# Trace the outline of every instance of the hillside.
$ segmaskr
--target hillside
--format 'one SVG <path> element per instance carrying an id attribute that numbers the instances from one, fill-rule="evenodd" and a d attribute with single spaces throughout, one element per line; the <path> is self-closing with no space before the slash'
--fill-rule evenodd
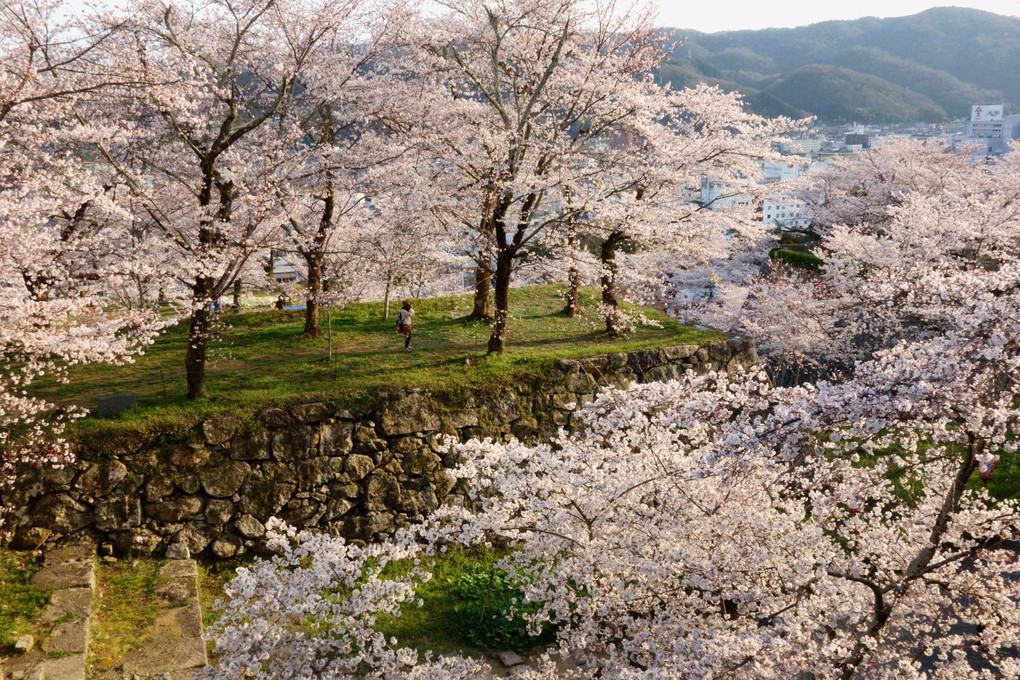
<path id="1" fill-rule="evenodd" d="M 905 123 L 919 120 L 925 122 L 938 122 L 945 119 L 947 113 L 929 98 L 880 78 L 836 66 L 822 65 L 808 65 L 779 77 L 766 91 L 778 98 L 826 120 L 852 120 L 867 123 Z"/>
<path id="2" fill-rule="evenodd" d="M 1020 103 L 1020 71 L 1015 66 L 1020 49 L 1020 19 L 965 8 L 934 8 L 912 16 L 883 19 L 865 18 L 852 21 L 829 21 L 798 28 L 724 32 L 709 34 L 676 28 L 673 56 L 660 68 L 659 77 L 680 87 L 701 80 L 744 93 L 751 108 L 764 115 L 803 110 L 826 122 L 849 121 L 895 122 L 918 121 L 934 122 L 965 117 L 973 103 Z"/>

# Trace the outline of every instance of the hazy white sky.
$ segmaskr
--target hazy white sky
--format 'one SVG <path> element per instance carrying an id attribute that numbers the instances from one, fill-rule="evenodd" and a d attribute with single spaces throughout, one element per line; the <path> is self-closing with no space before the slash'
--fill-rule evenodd
<path id="1" fill-rule="evenodd" d="M 1008 16 L 1020 16 L 1020 0 L 960 0 L 953 2 L 934 2 L 930 0 L 863 0 L 835 2 L 827 0 L 651 0 L 660 6 L 660 25 L 693 29 L 705 32 L 799 26 L 835 19 L 854 19 L 867 16 L 886 17 L 911 15 L 934 6 L 970 7 Z"/>
<path id="2" fill-rule="evenodd" d="M 1020 17 L 1020 0 L 949 0 L 942 2 L 935 0 L 643 0 L 659 7 L 659 24 L 663 26 L 693 29 L 704 32 L 802 26 L 829 20 L 855 19 L 868 16 L 884 17 L 905 16 L 917 13 L 934 6 L 970 7 L 1008 16 Z M 62 0 L 69 9 L 80 10 L 86 0 Z M 100 4 L 115 5 L 123 0 L 90 0 Z"/>

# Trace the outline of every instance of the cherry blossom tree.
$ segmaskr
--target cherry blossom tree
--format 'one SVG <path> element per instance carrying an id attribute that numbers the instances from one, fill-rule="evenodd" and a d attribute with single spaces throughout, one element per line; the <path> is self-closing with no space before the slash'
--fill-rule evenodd
<path id="1" fill-rule="evenodd" d="M 81 409 L 63 408 L 28 394 L 39 378 L 65 379 L 69 367 L 82 363 L 127 361 L 149 342 L 162 325 L 151 313 L 114 313 L 107 309 L 107 282 L 124 268 L 124 252 L 110 248 L 109 233 L 122 233 L 125 217 L 111 199 L 112 188 L 96 178 L 67 131 L 75 102 L 91 93 L 126 83 L 123 76 L 97 69 L 91 55 L 110 35 L 89 30 L 89 23 L 61 10 L 59 3 L 16 0 L 0 7 L 0 162 L 4 169 L 0 181 L 0 347 L 5 366 L 0 375 L 0 539 L 12 530 L 5 522 L 10 496 L 26 463 L 66 464 L 74 458 L 60 434 L 68 421 L 85 413 Z"/>
<path id="2" fill-rule="evenodd" d="M 701 86 L 676 92 L 665 88 L 646 91 L 642 118 L 634 117 L 622 131 L 626 135 L 592 147 L 585 179 L 576 183 L 578 191 L 588 194 L 585 210 L 592 217 L 582 223 L 583 230 L 600 241 L 601 284 L 607 334 L 614 335 L 621 333 L 616 284 L 620 275 L 616 254 L 621 247 L 630 246 L 672 255 L 676 260 L 672 268 L 688 268 L 728 253 L 739 239 L 718 237 L 727 233 L 761 231 L 760 226 L 733 210 L 725 210 L 713 205 L 680 201 L 680 189 L 707 181 L 728 185 L 730 193 L 757 194 L 761 160 L 771 158 L 770 142 L 799 125 L 787 119 L 767 120 L 745 111 L 738 95 L 725 93 L 715 88 Z"/>
<path id="3" fill-rule="evenodd" d="M 904 339 L 932 338 L 952 326 L 955 309 L 920 284 L 933 272 L 973 271 L 989 293 L 1009 287 L 1002 279 L 1003 266 L 1017 261 L 1015 230 L 1018 226 L 1016 160 L 1010 157 L 991 163 L 978 163 L 933 144 L 902 141 L 879 146 L 859 162 L 824 170 L 820 181 L 826 192 L 826 203 L 817 208 L 822 220 L 816 227 L 821 240 L 815 251 L 825 262 L 819 273 L 778 266 L 751 284 L 744 306 L 705 318 L 720 325 L 743 329 L 754 337 L 763 353 L 776 357 L 778 365 L 803 366 L 826 373 L 851 371 L 854 362 Z"/>
<path id="4" fill-rule="evenodd" d="M 775 389 L 765 373 L 710 374 L 604 394 L 578 416 L 578 430 L 547 445 L 530 448 L 519 443 L 469 442 L 458 449 L 465 462 L 455 473 L 468 484 L 469 504 L 443 507 L 419 531 L 400 535 L 390 545 L 396 557 L 432 551 L 452 540 L 469 545 L 497 540 L 514 548 L 499 564 L 520 577 L 525 601 L 538 605 L 531 624 L 555 623 L 559 651 L 582 663 L 572 676 L 547 664 L 527 677 L 721 677 L 948 678 L 1013 677 L 1020 669 L 1015 650 L 1020 586 L 1010 575 L 1016 558 L 1007 541 L 1020 539 L 1020 503 L 994 498 L 973 481 L 1003 456 L 1016 456 L 1017 411 L 1012 403 L 1020 368 L 1017 292 L 996 296 L 981 293 L 982 281 L 968 272 L 932 275 L 925 283 L 956 305 L 958 323 L 941 337 L 899 344 L 860 364 L 851 381 Z M 257 664 L 288 658 L 292 649 L 313 646 L 335 666 L 320 677 L 350 677 L 352 654 L 374 678 L 412 663 L 414 677 L 442 677 L 440 671 L 409 657 L 376 665 L 363 651 L 378 633 L 365 631 L 366 644 L 344 623 L 341 634 L 289 625 L 280 604 L 300 597 L 313 619 L 331 612 L 393 611 L 393 606 L 412 606 L 410 589 L 419 575 L 391 582 L 391 596 L 381 599 L 379 573 L 343 556 L 351 550 L 342 540 L 304 536 L 300 553 L 285 552 L 285 561 L 313 552 L 317 555 L 300 569 L 245 571 L 232 589 L 234 621 L 223 626 L 219 645 L 233 671 L 245 667 L 258 676 Z M 329 581 L 326 562 L 343 559 L 342 569 L 366 573 L 366 597 Z M 265 617 L 252 615 L 251 602 L 272 604 Z M 273 637 L 250 621 L 271 621 Z"/>
<path id="5" fill-rule="evenodd" d="M 124 71 L 135 73 L 148 85 L 125 94 L 116 108 L 96 104 L 81 113 L 82 127 L 113 174 L 187 264 L 178 274 L 191 291 L 189 342 L 185 358 L 189 399 L 206 397 L 205 367 L 210 305 L 232 287 L 247 262 L 279 240 L 290 216 L 279 200 L 303 166 L 303 155 L 297 152 L 305 131 L 284 114 L 292 104 L 312 63 L 332 58 L 353 7 L 361 2 L 336 0 L 314 2 L 223 0 L 199 5 L 175 1 L 139 0 L 123 23 L 115 49 L 108 50 L 107 59 Z"/>
<path id="6" fill-rule="evenodd" d="M 366 272 L 370 272 L 382 294 L 383 304 L 382 320 L 388 320 L 391 300 L 398 289 L 416 298 L 427 285 L 440 281 L 449 267 L 459 265 L 460 258 L 446 250 L 454 249 L 444 220 L 439 215 L 451 202 L 441 177 L 443 169 L 432 165 L 428 156 L 416 158 L 409 156 L 392 165 L 378 168 L 383 177 L 374 184 L 380 189 L 372 198 L 370 209 L 362 215 L 353 236 L 353 246 L 358 252 Z"/>
<path id="7" fill-rule="evenodd" d="M 380 179 L 394 170 L 414 135 L 407 134 L 398 139 L 386 126 L 392 120 L 393 92 L 402 85 L 398 51 L 406 39 L 403 28 L 414 23 L 413 7 L 364 1 L 346 2 L 336 6 L 345 15 L 333 17 L 319 58 L 311 61 L 302 76 L 300 90 L 286 113 L 303 132 L 305 147 L 301 171 L 289 189 L 288 204 L 295 206 L 285 228 L 291 246 L 306 263 L 304 336 L 317 338 L 321 333 L 318 322 L 320 298 L 326 293 L 322 270 L 333 253 L 349 260 L 353 238 L 346 236 L 347 247 L 341 247 L 341 231 L 350 230 L 372 196 L 382 190 Z"/>
<path id="8" fill-rule="evenodd" d="M 556 210 L 550 205 L 549 194 L 559 178 L 558 166 L 567 163 L 589 145 L 620 130 L 619 122 L 631 115 L 635 96 L 651 82 L 640 78 L 660 60 L 665 38 L 654 28 L 650 15 L 629 7 L 592 5 L 576 0 L 545 2 L 509 0 L 491 3 L 451 2 L 427 28 L 426 54 L 431 58 L 423 66 L 449 99 L 444 115 L 455 109 L 457 138 L 452 163 L 464 190 L 476 195 L 475 219 L 466 220 L 479 235 L 479 264 L 487 264 L 485 245 L 491 242 L 495 248 L 493 277 L 495 314 L 488 352 L 503 352 L 508 321 L 508 292 L 515 264 L 526 254 L 542 233 L 556 224 Z"/>

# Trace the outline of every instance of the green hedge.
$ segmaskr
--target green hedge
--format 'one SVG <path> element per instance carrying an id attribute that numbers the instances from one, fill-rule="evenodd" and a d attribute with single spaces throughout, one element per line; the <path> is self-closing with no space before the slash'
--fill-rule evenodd
<path id="1" fill-rule="evenodd" d="M 778 260 L 791 267 L 816 272 L 821 272 L 824 265 L 824 261 L 812 253 L 778 247 L 769 250 L 769 258 L 773 260 Z"/>

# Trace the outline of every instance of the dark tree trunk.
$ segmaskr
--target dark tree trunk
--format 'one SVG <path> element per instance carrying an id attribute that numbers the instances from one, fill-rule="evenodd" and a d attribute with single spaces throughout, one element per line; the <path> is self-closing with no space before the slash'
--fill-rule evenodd
<path id="1" fill-rule="evenodd" d="M 303 336 L 307 338 L 318 338 L 322 334 L 319 325 L 319 308 L 322 289 L 322 266 L 325 255 L 327 237 L 333 224 L 333 219 L 335 204 L 335 195 L 331 186 L 322 198 L 323 202 L 323 208 L 319 224 L 314 236 L 312 247 L 307 251 L 303 253 L 307 266 L 307 288 L 304 331 Z"/>
<path id="2" fill-rule="evenodd" d="M 492 320 L 490 309 L 490 296 L 491 282 L 493 274 L 490 265 L 479 262 L 476 265 L 476 277 L 474 294 L 473 309 L 471 313 L 467 318 L 470 320 L 481 321 L 488 321 Z"/>
<path id="3" fill-rule="evenodd" d="M 389 274 L 387 276 L 384 297 L 384 303 L 382 320 L 385 321 L 389 320 L 390 306 L 390 300 L 393 275 Z"/>
<path id="4" fill-rule="evenodd" d="M 626 238 L 622 232 L 614 231 L 602 243 L 600 257 L 602 266 L 601 287 L 602 300 L 605 310 L 606 333 L 612 337 L 616 337 L 622 335 L 624 331 L 619 316 L 619 306 L 616 294 L 616 280 L 618 273 L 618 266 L 615 259 L 616 248 Z"/>
<path id="5" fill-rule="evenodd" d="M 580 274 L 577 264 L 577 258 L 578 240 L 576 230 L 576 224 L 572 215 L 568 225 L 568 243 L 569 255 L 571 264 L 568 270 L 568 276 L 566 296 L 566 303 L 563 313 L 568 317 L 572 318 L 578 314 L 579 310 L 579 300 Z"/>
<path id="6" fill-rule="evenodd" d="M 193 286 L 193 307 L 190 318 L 188 341 L 185 360 L 187 387 L 187 396 L 189 400 L 203 399 L 209 396 L 206 384 L 205 366 L 210 312 L 209 307 L 212 297 L 212 280 L 206 277 L 199 277 Z"/>
<path id="7" fill-rule="evenodd" d="M 573 318 L 579 313 L 579 300 L 578 296 L 580 284 L 580 274 L 577 264 L 578 239 L 577 232 L 577 217 L 572 207 L 572 200 L 573 192 L 569 186 L 564 189 L 568 213 L 567 229 L 568 243 L 568 255 L 570 262 L 567 280 L 566 303 L 563 312 L 566 317 Z"/>
<path id="8" fill-rule="evenodd" d="M 321 257 L 310 253 L 305 255 L 307 266 L 307 286 L 305 318 L 303 337 L 310 338 L 318 338 L 321 334 L 319 323 L 319 307 L 322 288 L 321 263 Z"/>
<path id="9" fill-rule="evenodd" d="M 240 312 L 240 300 L 242 289 L 242 283 L 239 277 L 234 282 L 233 286 L 232 305 L 232 311 L 236 313 Z"/>
<path id="10" fill-rule="evenodd" d="M 508 298 L 514 255 L 512 250 L 504 248 L 497 255 L 497 264 L 495 274 L 494 298 L 495 312 L 494 321 L 487 349 L 487 354 L 502 354 L 505 347 L 505 339 L 508 323 Z"/>
<path id="11" fill-rule="evenodd" d="M 230 280 L 216 281 L 211 277 L 199 276 L 193 286 L 192 309 L 189 327 L 189 338 L 185 361 L 189 400 L 203 399 L 209 396 L 206 384 L 206 350 L 209 330 L 210 306 L 234 281 Z M 233 181 L 219 179 L 214 169 L 215 156 L 209 155 L 202 160 L 203 188 L 199 195 L 199 204 L 204 207 L 211 206 L 214 188 L 218 196 L 219 206 L 216 212 L 217 219 L 225 222 L 230 220 L 232 213 Z M 199 230 L 199 242 L 203 248 L 213 246 L 221 240 L 221 235 L 212 223 L 208 223 Z"/>
<path id="12" fill-rule="evenodd" d="M 580 312 L 579 301 L 580 273 L 576 266 L 570 266 L 568 273 L 568 285 L 566 293 L 566 304 L 563 313 L 568 317 L 573 318 Z"/>
<path id="13" fill-rule="evenodd" d="M 270 283 L 276 283 L 274 274 L 276 257 L 276 251 L 274 248 L 270 248 L 268 261 L 265 267 L 265 270 Z"/>

